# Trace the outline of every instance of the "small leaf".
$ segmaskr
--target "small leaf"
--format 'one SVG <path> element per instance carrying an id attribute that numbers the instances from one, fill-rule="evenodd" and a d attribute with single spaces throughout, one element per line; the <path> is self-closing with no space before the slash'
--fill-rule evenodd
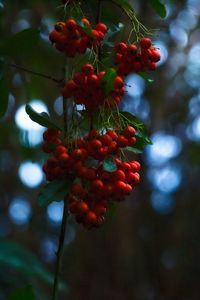
<path id="1" fill-rule="evenodd" d="M 38 113 L 28 104 L 27 104 L 25 109 L 27 114 L 28 114 L 31 120 L 35 122 L 44 127 L 50 128 L 54 128 L 59 129 L 59 127 L 55 124 L 52 121 L 49 116 L 46 112 Z"/>
<path id="2" fill-rule="evenodd" d="M 88 26 L 81 21 L 77 21 L 77 22 L 79 25 L 83 30 L 89 37 L 94 37 L 92 32 L 92 28 L 89 26 Z"/>
<path id="3" fill-rule="evenodd" d="M 3 76 L 0 80 L 0 118 L 4 116 L 7 110 L 8 105 L 9 93 L 8 87 L 5 77 Z"/>
<path id="4" fill-rule="evenodd" d="M 104 170 L 109 172 L 113 172 L 117 170 L 117 166 L 112 156 L 109 156 L 105 158 L 103 164 L 103 168 Z"/>
<path id="5" fill-rule="evenodd" d="M 8 298 L 8 300 L 36 300 L 34 293 L 32 289 L 32 286 L 29 285 L 27 286 L 26 287 L 15 290 Z"/>
<path id="6" fill-rule="evenodd" d="M 38 202 L 40 206 L 46 206 L 52 202 L 55 201 L 59 202 L 65 199 L 63 198 L 69 193 L 70 187 L 72 183 L 72 180 L 54 180 L 44 186 L 44 187 L 41 191 L 38 198 Z"/>
<path id="7" fill-rule="evenodd" d="M 29 28 L 17 33 L 14 35 L 1 41 L 0 48 L 0 54 L 11 56 L 20 54 L 20 55 L 28 53 L 35 47 L 36 47 L 40 39 L 40 33 L 38 29 Z"/>
<path id="8" fill-rule="evenodd" d="M 150 4 L 155 11 L 161 18 L 165 18 L 167 14 L 166 8 L 164 4 L 162 4 L 160 0 L 149 0 Z"/>
<path id="9" fill-rule="evenodd" d="M 128 0 L 114 0 L 114 2 L 118 5 L 119 5 L 125 10 L 133 10 L 133 9 Z"/>
<path id="10" fill-rule="evenodd" d="M 139 72 L 138 75 L 140 75 L 147 83 L 151 84 L 155 81 L 152 79 L 148 78 L 147 73 L 145 72 Z"/>
<path id="11" fill-rule="evenodd" d="M 144 126 L 144 124 L 135 116 L 129 112 L 120 112 L 121 116 L 131 125 L 133 125 L 133 127 L 139 128 L 143 128 Z"/>
<path id="12" fill-rule="evenodd" d="M 125 147 L 123 150 L 123 151 L 127 151 L 132 152 L 136 154 L 141 154 L 143 151 L 140 149 L 136 149 L 138 148 L 127 146 L 129 147 Z"/>
<path id="13" fill-rule="evenodd" d="M 110 68 L 106 70 L 105 74 L 101 79 L 102 84 L 104 91 L 106 95 L 110 95 L 109 94 L 113 89 L 114 91 L 114 85 L 116 74 L 116 70 L 114 68 Z"/>
<path id="14" fill-rule="evenodd" d="M 147 134 L 147 130 L 144 124 L 135 116 L 128 112 L 120 112 L 120 114 L 127 123 L 127 125 L 132 125 L 135 129 L 136 127 L 136 132 L 135 136 L 136 138 L 136 142 L 133 147 L 139 150 L 143 150 L 144 146 L 148 144 L 152 144 L 152 142 L 148 136 Z"/>

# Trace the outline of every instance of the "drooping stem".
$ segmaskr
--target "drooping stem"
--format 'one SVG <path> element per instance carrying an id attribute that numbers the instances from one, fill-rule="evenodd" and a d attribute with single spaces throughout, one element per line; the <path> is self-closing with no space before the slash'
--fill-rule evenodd
<path id="1" fill-rule="evenodd" d="M 57 300 L 59 288 L 59 275 L 61 267 L 64 245 L 66 229 L 67 220 L 69 212 L 68 209 L 68 204 L 65 198 L 64 200 L 64 207 L 63 212 L 62 221 L 59 238 L 58 249 L 56 255 L 57 256 L 56 263 L 54 279 L 53 294 L 52 300 Z M 67 135 L 68 126 L 67 115 L 67 99 L 63 97 L 63 119 L 64 137 L 68 136 Z M 65 59 L 63 68 L 62 69 L 62 75 L 63 79 L 62 81 L 64 82 L 66 74 L 67 60 Z"/>
<path id="2" fill-rule="evenodd" d="M 97 10 L 96 23 L 97 24 L 100 22 L 102 9 L 102 0 L 98 0 L 97 6 Z M 97 51 L 98 59 L 100 62 L 102 58 L 101 43 L 100 42 L 100 46 L 99 44 Z"/>
<path id="3" fill-rule="evenodd" d="M 9 67 L 13 68 L 18 69 L 25 72 L 30 73 L 30 74 L 42 77 L 46 79 L 48 79 L 57 83 L 60 84 L 64 81 L 61 78 L 60 80 L 48 75 L 40 73 L 41 72 L 34 71 L 26 68 L 22 66 L 18 65 L 14 63 L 5 63 L 5 65 L 7 65 Z"/>
<path id="4" fill-rule="evenodd" d="M 67 201 L 64 201 L 64 206 L 62 220 L 61 228 L 60 232 L 58 249 L 56 255 L 57 256 L 55 272 L 54 280 L 53 293 L 52 300 L 57 300 L 59 287 L 59 274 L 61 266 L 63 253 L 64 243 L 65 238 L 66 226 L 68 214 L 68 208 Z"/>

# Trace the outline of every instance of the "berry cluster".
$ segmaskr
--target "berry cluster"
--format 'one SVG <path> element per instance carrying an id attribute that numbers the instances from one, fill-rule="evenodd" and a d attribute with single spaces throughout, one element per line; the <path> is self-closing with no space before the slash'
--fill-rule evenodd
<path id="1" fill-rule="evenodd" d="M 109 201 L 122 201 L 126 196 L 130 194 L 133 188 L 139 181 L 139 176 L 138 172 L 140 168 L 140 164 L 136 161 L 125 162 L 120 159 L 118 150 L 127 146 L 133 146 L 136 141 L 135 134 L 135 130 L 132 126 L 128 126 L 120 133 L 113 130 L 109 130 L 103 134 L 96 130 L 90 131 L 88 135 L 82 138 L 73 141 L 73 145 L 64 144 L 60 139 L 61 132 L 54 129 L 49 129 L 43 134 L 44 139 L 43 150 L 48 153 L 52 153 L 52 155 L 43 166 L 43 170 L 46 175 L 47 180 L 51 181 L 70 177 L 75 180 L 71 188 L 70 193 L 66 198 L 69 203 L 69 209 L 71 213 L 75 215 L 77 222 L 81 223 L 86 227 L 97 227 L 104 223 L 104 218 Z M 111 156 L 115 165 L 115 170 L 111 172 L 106 171 L 104 167 L 104 160 L 109 156 Z M 90 165 L 92 161 L 92 166 Z"/>
<path id="2" fill-rule="evenodd" d="M 119 66 L 118 69 L 118 74 L 122 76 L 125 76 L 132 72 L 138 72 L 155 70 L 156 68 L 156 64 L 160 59 L 160 54 L 158 50 L 156 48 L 152 47 L 152 42 L 150 38 L 142 38 L 140 41 L 139 46 L 135 45 L 136 44 L 126 45 L 128 44 L 122 42 L 117 44 L 115 47 L 116 54 L 115 61 Z"/>
<path id="3" fill-rule="evenodd" d="M 52 43 L 55 44 L 56 49 L 60 51 L 65 53 L 69 57 L 74 57 L 77 53 L 81 54 L 85 53 L 87 48 L 94 48 L 98 47 L 100 43 L 103 39 L 105 34 L 107 31 L 107 27 L 105 24 L 101 23 L 95 25 L 94 29 L 91 28 L 91 24 L 87 18 L 83 18 L 81 21 L 83 26 L 79 25 L 75 19 L 69 19 L 65 22 L 57 22 L 55 25 L 55 29 L 50 33 L 49 38 Z M 88 28 L 86 31 L 84 27 Z"/>
<path id="4" fill-rule="evenodd" d="M 96 74 L 95 75 L 93 66 L 90 64 L 86 64 L 81 67 L 81 72 L 76 74 L 73 79 L 68 81 L 65 86 L 63 92 L 63 96 L 67 98 L 73 97 L 76 104 L 81 104 L 85 105 L 86 109 L 90 111 L 94 111 L 96 109 L 100 106 L 104 105 L 110 107 L 116 104 L 117 106 L 120 102 L 121 98 L 125 93 L 124 82 L 121 76 L 116 76 L 114 82 L 114 89 L 107 95 L 105 94 L 104 89 L 104 83 L 102 79 L 105 74 L 104 70 Z"/>

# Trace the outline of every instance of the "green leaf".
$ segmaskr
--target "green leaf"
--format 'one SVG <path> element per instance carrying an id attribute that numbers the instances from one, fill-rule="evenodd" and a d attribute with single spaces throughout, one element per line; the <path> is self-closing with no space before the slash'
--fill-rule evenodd
<path id="1" fill-rule="evenodd" d="M 166 8 L 164 4 L 162 4 L 160 0 L 149 0 L 150 4 L 155 11 L 161 18 L 165 18 L 167 14 Z"/>
<path id="2" fill-rule="evenodd" d="M 113 90 L 114 90 L 114 85 L 116 74 L 116 70 L 114 68 L 110 68 L 106 70 L 105 74 L 101 79 L 102 86 L 104 91 L 106 95 L 106 96 L 110 94 L 109 93 Z"/>
<path id="3" fill-rule="evenodd" d="M 120 111 L 120 114 L 124 119 L 125 120 L 130 124 L 128 125 L 131 125 L 136 128 L 140 128 L 140 129 L 144 128 L 144 124 L 135 116 L 129 112 Z"/>
<path id="4" fill-rule="evenodd" d="M 81 21 L 77 21 L 77 22 L 79 25 L 83 30 L 89 37 L 93 37 L 92 28 L 89 26 L 88 26 Z"/>
<path id="5" fill-rule="evenodd" d="M 148 76 L 146 72 L 139 72 L 138 75 L 140 75 L 147 83 L 151 84 L 155 81 L 152 79 L 148 78 Z"/>
<path id="6" fill-rule="evenodd" d="M 38 113 L 28 104 L 27 104 L 25 109 L 27 114 L 28 114 L 31 120 L 35 122 L 44 127 L 50 128 L 54 128 L 59 129 L 59 127 L 55 124 L 52 121 L 49 116 L 46 112 Z"/>
<path id="7" fill-rule="evenodd" d="M 46 206 L 52 202 L 55 201 L 59 202 L 63 200 L 64 200 L 64 198 L 69 192 L 72 182 L 72 180 L 54 180 L 44 186 L 44 187 L 41 191 L 38 198 L 38 202 L 40 206 Z"/>
<path id="8" fill-rule="evenodd" d="M 141 154 L 143 151 L 140 149 L 135 148 L 137 147 L 132 147 L 128 146 L 124 148 L 123 147 L 123 151 L 127 151 L 132 152 L 136 154 Z"/>
<path id="9" fill-rule="evenodd" d="M 36 300 L 36 298 L 32 289 L 32 286 L 29 285 L 27 286 L 26 287 L 15 290 L 8 298 L 8 300 Z"/>
<path id="10" fill-rule="evenodd" d="M 40 33 L 38 29 L 29 28 L 17 33 L 14 35 L 1 41 L 0 46 L 0 54 L 5 55 L 11 56 L 16 55 L 20 55 L 28 53 L 35 47 L 36 47 L 40 39 Z"/>
<path id="11" fill-rule="evenodd" d="M 133 9 L 128 0 L 113 0 L 113 2 L 114 2 L 118 5 L 119 5 L 125 10 L 133 10 Z"/>
<path id="12" fill-rule="evenodd" d="M 20 245 L 14 242 L 6 241 L 1 239 L 0 242 L 0 268 L 5 267 L 8 269 L 16 271 L 30 277 L 34 277 L 44 281 L 50 284 L 52 284 L 53 280 L 53 274 L 50 273 L 41 263 L 36 256 L 26 249 L 20 244 Z"/>
<path id="13" fill-rule="evenodd" d="M 7 82 L 4 76 L 0 79 L 0 118 L 4 116 L 7 110 L 8 105 L 9 93 Z"/>
<path id="14" fill-rule="evenodd" d="M 117 166 L 112 156 L 109 156 L 105 158 L 103 162 L 103 168 L 104 170 L 109 172 L 113 172 L 117 170 Z"/>
<path id="15" fill-rule="evenodd" d="M 120 112 L 121 117 L 127 122 L 127 125 L 131 125 L 136 129 L 136 133 L 135 135 L 136 139 L 136 143 L 134 144 L 134 148 L 136 148 L 138 152 L 138 150 L 143 150 L 144 146 L 148 144 L 152 144 L 152 142 L 148 136 L 146 127 L 145 126 L 137 117 L 128 112 Z"/>

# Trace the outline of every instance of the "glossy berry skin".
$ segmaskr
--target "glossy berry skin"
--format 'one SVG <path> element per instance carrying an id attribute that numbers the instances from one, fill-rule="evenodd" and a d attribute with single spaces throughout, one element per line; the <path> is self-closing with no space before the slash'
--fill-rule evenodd
<path id="1" fill-rule="evenodd" d="M 105 35 L 107 31 L 107 27 L 105 24 L 101 23 L 95 25 L 94 30 L 92 27 L 88 19 L 84 17 L 81 22 L 90 29 L 91 34 L 88 35 L 86 31 L 75 19 L 69 19 L 64 22 L 57 22 L 55 25 L 55 29 L 50 33 L 49 38 L 52 43 L 55 44 L 56 49 L 62 52 L 69 57 L 73 57 L 79 54 L 84 54 L 88 49 L 94 48 L 99 46 Z M 68 0 L 68 2 L 64 1 L 66 5 L 77 2 L 76 0 L 72 1 Z"/>
<path id="2" fill-rule="evenodd" d="M 110 129 L 103 133 L 95 129 L 91 130 L 85 137 L 69 142 L 60 140 L 62 133 L 55 129 L 47 129 L 43 136 L 46 145 L 53 141 L 59 142 L 50 153 L 51 155 L 43 166 L 43 170 L 48 181 L 61 180 L 72 178 L 73 182 L 69 191 L 69 195 L 66 195 L 65 199 L 68 203 L 69 212 L 74 215 L 77 222 L 87 228 L 97 228 L 104 224 L 109 201 L 113 201 L 117 202 L 124 201 L 138 183 L 140 179 L 139 171 L 140 167 L 140 163 L 135 160 L 129 161 L 122 161 L 119 155 L 120 148 L 123 149 L 132 139 L 136 140 L 135 136 L 135 129 L 131 126 L 127 126 L 119 131 Z M 104 160 L 108 155 L 112 155 L 116 166 L 116 170 L 111 172 L 104 170 Z M 91 166 L 87 165 L 87 158 L 93 162 Z M 87 70 L 87 65 L 85 69 Z"/>
<path id="3" fill-rule="evenodd" d="M 156 64 L 160 59 L 160 54 L 158 50 L 152 46 L 152 42 L 150 38 L 145 37 L 140 40 L 138 45 L 133 44 L 127 45 L 128 44 L 122 42 L 117 44 L 116 43 L 115 50 L 116 55 L 115 58 L 115 62 L 118 67 L 117 71 L 120 76 L 126 76 L 131 73 L 134 72 L 139 73 L 137 72 L 151 71 L 155 70 L 157 66 L 157 64 Z"/>

